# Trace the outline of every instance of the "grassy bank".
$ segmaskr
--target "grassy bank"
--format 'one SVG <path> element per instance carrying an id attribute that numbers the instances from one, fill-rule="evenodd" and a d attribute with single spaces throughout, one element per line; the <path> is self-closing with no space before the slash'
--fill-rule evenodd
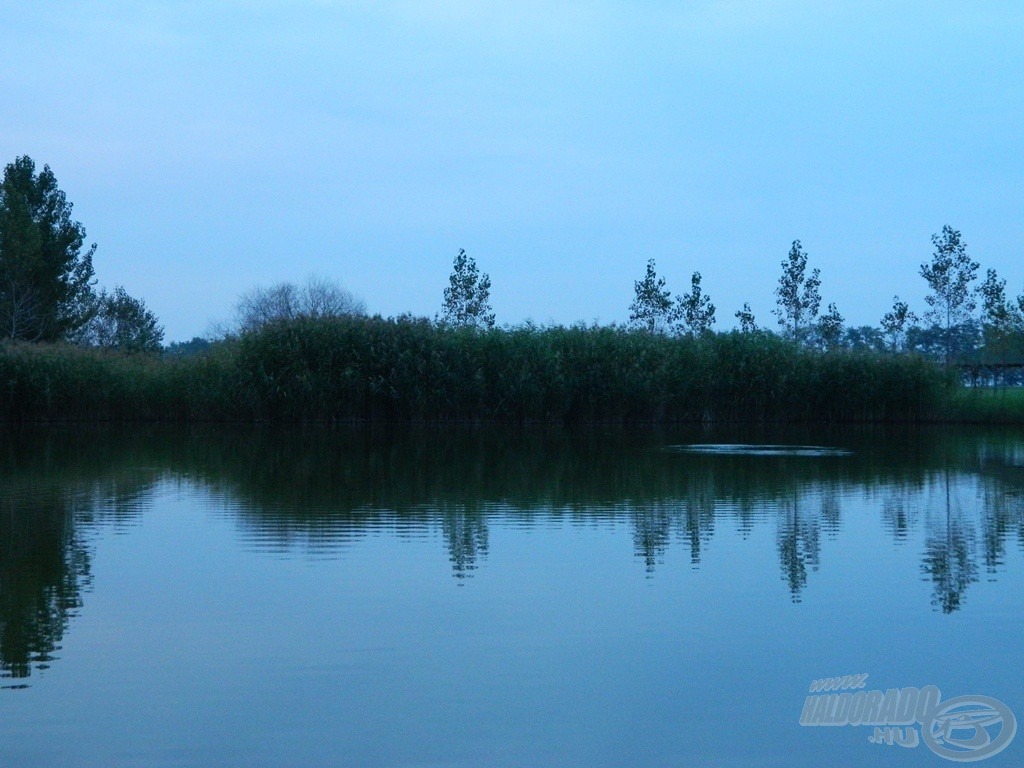
<path id="1" fill-rule="evenodd" d="M 944 408 L 944 419 L 955 422 L 988 424 L 1024 424 L 1024 388 L 987 388 L 957 387 L 952 390 Z"/>
<path id="2" fill-rule="evenodd" d="M 0 419 L 7 421 L 120 420 L 201 421 L 478 421 L 583 423 L 590 422 L 783 421 L 922 421 L 947 413 L 948 379 L 934 366 L 917 358 L 846 352 L 823 353 L 802 349 L 770 334 L 722 333 L 699 338 L 672 338 L 611 327 L 532 328 L 480 331 L 440 327 L 419 319 L 352 318 L 339 320 L 307 320 L 277 324 L 217 345 L 208 353 L 180 359 L 158 359 L 58 346 L 7 344 L 0 347 Z"/>

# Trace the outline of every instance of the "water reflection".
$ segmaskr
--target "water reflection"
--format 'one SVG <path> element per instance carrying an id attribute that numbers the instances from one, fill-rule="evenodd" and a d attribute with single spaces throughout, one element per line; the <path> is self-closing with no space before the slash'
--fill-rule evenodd
<path id="1" fill-rule="evenodd" d="M 880 528 L 920 564 L 921 576 L 932 583 L 934 609 L 949 614 L 961 609 L 982 568 L 991 580 L 1004 565 L 1009 544 L 1024 545 L 1024 443 L 1013 434 L 849 431 L 831 434 L 787 433 L 724 435 L 721 443 L 824 446 L 817 451 L 678 451 L 665 446 L 717 442 L 713 433 L 457 429 L 133 430 L 8 432 L 0 441 L 0 672 L 12 686 L 50 663 L 89 589 L 90 535 L 101 525 L 132 525 L 161 481 L 184 481 L 222 504 L 246 546 L 262 551 L 341 557 L 367 535 L 384 532 L 405 537 L 440 536 L 455 578 L 463 583 L 486 564 L 495 524 L 527 529 L 538 524 L 606 526 L 610 534 L 627 525 L 639 566 L 653 579 L 673 548 L 681 547 L 692 568 L 699 568 L 715 537 L 748 537 L 761 526 L 772 526 L 781 577 L 792 603 L 799 603 L 823 561 L 823 541 L 842 538 L 849 509 L 875 508 Z"/>
<path id="2" fill-rule="evenodd" d="M 460 580 L 476 569 L 478 560 L 487 554 L 488 546 L 488 527 L 482 508 L 477 506 L 447 508 L 440 510 L 440 514 L 443 536 L 448 550 L 454 576 Z"/>
<path id="3" fill-rule="evenodd" d="M 28 677 L 33 665 L 45 669 L 57 650 L 71 614 L 82 605 L 81 592 L 86 586 L 89 574 L 89 557 L 73 522 L 66 498 L 59 495 L 47 499 L 42 493 L 30 500 L 9 495 L 10 488 L 3 487 L 0 505 L 0 677 L 17 680 Z"/>
<path id="4" fill-rule="evenodd" d="M 140 514 L 145 495 L 153 483 L 154 473 L 126 473 L 120 464 L 120 452 L 108 456 L 89 438 L 68 434 L 55 438 L 36 434 L 9 435 L 0 445 L 0 640 L 0 677 L 5 688 L 24 687 L 32 669 L 46 669 L 55 658 L 70 620 L 83 605 L 83 594 L 90 586 L 89 530 L 101 522 L 124 525 Z"/>
<path id="5" fill-rule="evenodd" d="M 941 478 L 941 502 L 937 505 L 932 505 L 927 516 L 927 530 L 922 570 L 932 581 L 934 586 L 933 605 L 941 609 L 943 613 L 951 613 L 959 608 L 969 585 L 978 579 L 975 548 L 975 532 L 962 507 L 955 498 L 954 484 L 947 467 Z"/>
<path id="6" fill-rule="evenodd" d="M 795 492 L 790 498 L 784 500 L 782 511 L 779 517 L 778 534 L 778 549 L 783 575 L 794 602 L 799 602 L 801 593 L 807 584 L 808 569 L 816 571 L 820 564 L 820 529 L 821 519 L 820 510 L 815 510 L 810 503 L 811 499 Z"/>

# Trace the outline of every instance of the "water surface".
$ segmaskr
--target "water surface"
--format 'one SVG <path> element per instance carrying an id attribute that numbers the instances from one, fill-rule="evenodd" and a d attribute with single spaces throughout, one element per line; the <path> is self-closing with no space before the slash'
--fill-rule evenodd
<path id="1" fill-rule="evenodd" d="M 968 694 L 993 697 L 1024 718 L 1024 688 L 1018 658 L 1024 634 L 1024 441 L 1018 433 L 966 431 L 584 431 L 462 429 L 27 430 L 0 437 L 0 766 L 66 766 L 697 766 L 950 765 L 929 748 L 870 743 L 873 727 L 800 725 L 812 680 L 867 673 L 866 690 L 937 686 L 945 699 Z M 1021 765 L 1024 736 L 982 765 Z"/>

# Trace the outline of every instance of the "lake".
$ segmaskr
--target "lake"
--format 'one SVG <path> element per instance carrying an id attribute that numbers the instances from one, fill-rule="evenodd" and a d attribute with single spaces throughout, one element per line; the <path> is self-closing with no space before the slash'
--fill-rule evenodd
<path id="1" fill-rule="evenodd" d="M 979 760 L 986 766 L 1022 765 L 1024 737 L 1015 740 L 1016 718 L 1024 716 L 1024 433 L 962 428 L 726 429 L 356 428 L 136 428 L 8 429 L 0 438 L 0 766 L 34 766 L 925 766 Z"/>

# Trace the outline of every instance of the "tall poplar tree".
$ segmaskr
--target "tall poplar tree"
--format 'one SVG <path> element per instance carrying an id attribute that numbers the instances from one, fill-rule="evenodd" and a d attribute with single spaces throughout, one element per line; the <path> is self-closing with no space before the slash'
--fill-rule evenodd
<path id="1" fill-rule="evenodd" d="M 816 268 L 806 275 L 808 257 L 799 240 L 794 240 L 786 260 L 781 263 L 783 271 L 776 289 L 777 308 L 773 311 L 789 337 L 799 342 L 805 342 L 818 314 L 821 302 L 820 291 L 820 270 Z"/>

